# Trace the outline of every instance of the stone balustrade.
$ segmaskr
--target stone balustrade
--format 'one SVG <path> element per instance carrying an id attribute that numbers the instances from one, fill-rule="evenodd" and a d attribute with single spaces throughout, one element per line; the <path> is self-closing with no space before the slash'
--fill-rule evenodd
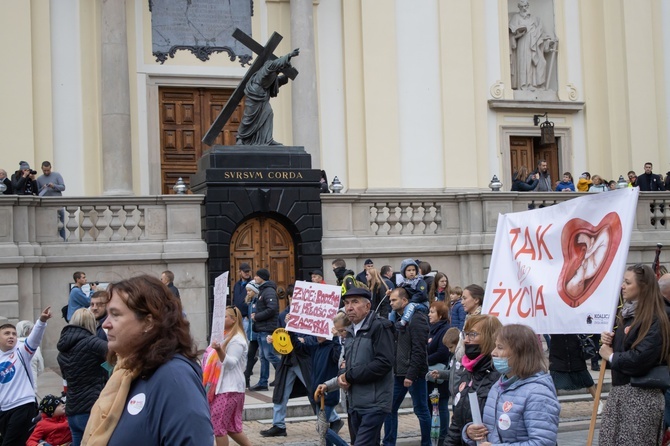
<path id="1" fill-rule="evenodd" d="M 207 329 L 207 292 L 206 275 L 207 247 L 202 239 L 201 208 L 204 197 L 199 195 L 142 197 L 46 197 L 0 196 L 0 315 L 14 322 L 20 319 L 35 320 L 43 307 L 51 306 L 53 315 L 42 348 L 47 365 L 54 366 L 57 353 L 55 346 L 65 321 L 61 317 L 61 307 L 66 305 L 73 273 L 84 270 L 89 281 L 112 282 L 140 274 L 149 274 L 158 277 L 162 271 L 169 269 L 175 273 L 175 284 L 180 290 L 182 304 L 191 324 L 193 335 L 201 346 L 206 345 Z"/>
<path id="2" fill-rule="evenodd" d="M 483 284 L 486 279 L 499 214 L 540 208 L 578 197 L 577 193 L 531 193 L 456 191 L 436 194 L 375 194 L 322 194 L 323 222 L 323 256 L 329 282 L 335 280 L 328 267 L 333 258 L 344 258 L 351 270 L 362 271 L 364 259 L 373 258 L 377 269 L 386 264 L 397 268 L 403 258 L 409 257 L 429 261 L 433 267 L 447 273 L 453 285 Z M 644 262 L 652 263 L 656 242 L 670 247 L 670 192 L 645 192 L 640 194 L 629 256 L 629 263 Z"/>

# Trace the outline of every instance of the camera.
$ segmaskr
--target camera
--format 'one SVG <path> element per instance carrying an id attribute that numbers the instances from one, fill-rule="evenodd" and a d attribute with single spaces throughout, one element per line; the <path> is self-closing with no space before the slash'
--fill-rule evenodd
<path id="1" fill-rule="evenodd" d="M 31 169 L 30 172 L 31 175 L 36 175 L 37 173 L 37 171 Z"/>

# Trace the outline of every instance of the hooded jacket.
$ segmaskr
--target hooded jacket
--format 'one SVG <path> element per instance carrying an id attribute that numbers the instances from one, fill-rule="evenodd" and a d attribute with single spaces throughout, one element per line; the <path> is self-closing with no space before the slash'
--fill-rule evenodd
<path id="1" fill-rule="evenodd" d="M 557 436 L 560 408 L 551 376 L 544 372 L 540 372 L 530 377 L 510 383 L 499 380 L 492 386 L 487 399 L 482 420 L 489 432 L 487 440 L 494 444 L 511 444 L 541 446 L 553 446 L 557 444 Z M 477 444 L 463 433 L 463 439 L 469 446 Z"/>
<path id="2" fill-rule="evenodd" d="M 89 413 L 92 407 L 106 383 L 108 375 L 105 369 L 101 365 L 105 360 L 108 350 L 106 342 L 82 327 L 73 325 L 66 325 L 63 329 L 57 345 L 59 353 L 57 358 L 63 377 L 67 382 L 67 397 L 66 412 L 67 416 Z"/>
<path id="3" fill-rule="evenodd" d="M 277 285 L 272 281 L 268 280 L 259 286 L 259 294 L 256 306 L 254 329 L 258 332 L 267 332 L 271 333 L 278 327 L 277 318 L 279 312 L 278 297 L 276 291 Z"/>
<path id="4" fill-rule="evenodd" d="M 415 303 L 424 303 L 428 301 L 428 288 L 420 273 L 419 267 L 416 261 L 412 259 L 406 259 L 401 262 L 401 273 L 405 280 L 401 285 L 408 293 L 410 302 Z M 417 275 L 410 283 L 406 276 L 406 269 L 413 265 L 416 269 Z"/>

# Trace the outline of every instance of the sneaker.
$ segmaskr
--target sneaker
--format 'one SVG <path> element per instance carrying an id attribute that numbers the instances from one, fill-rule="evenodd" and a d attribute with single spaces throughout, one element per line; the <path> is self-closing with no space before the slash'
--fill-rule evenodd
<path id="1" fill-rule="evenodd" d="M 269 386 L 262 386 L 257 384 L 257 385 L 250 387 L 249 390 L 254 391 L 265 391 L 269 390 L 268 387 Z"/>
<path id="2" fill-rule="evenodd" d="M 604 406 L 603 401 L 599 401 L 597 412 L 597 415 L 601 415 L 604 409 Z"/>
<path id="3" fill-rule="evenodd" d="M 287 436 L 286 429 L 273 425 L 272 427 L 266 430 L 260 431 L 261 436 L 266 437 Z"/>
<path id="4" fill-rule="evenodd" d="M 334 431 L 335 433 L 339 433 L 340 429 L 344 426 L 344 422 L 340 419 L 330 423 L 330 429 Z"/>

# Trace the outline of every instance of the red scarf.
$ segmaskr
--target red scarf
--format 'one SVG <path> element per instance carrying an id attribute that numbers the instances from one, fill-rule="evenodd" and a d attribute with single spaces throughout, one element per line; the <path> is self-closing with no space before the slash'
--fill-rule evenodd
<path id="1" fill-rule="evenodd" d="M 465 369 L 469 371 L 470 372 L 472 372 L 475 366 L 480 360 L 480 359 L 485 355 L 481 354 L 472 360 L 465 356 L 461 359 L 461 363 Z"/>

